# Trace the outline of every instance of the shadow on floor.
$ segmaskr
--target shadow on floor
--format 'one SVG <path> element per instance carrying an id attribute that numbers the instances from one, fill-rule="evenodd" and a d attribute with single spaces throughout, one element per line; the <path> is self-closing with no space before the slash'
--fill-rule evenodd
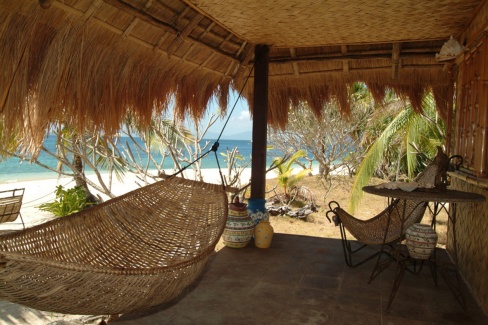
<path id="1" fill-rule="evenodd" d="M 349 268 L 345 264 L 340 240 L 336 239 L 280 234 L 275 234 L 271 249 L 256 249 L 252 243 L 244 249 L 223 248 L 211 258 L 201 278 L 174 301 L 145 311 L 127 314 L 116 320 L 118 324 L 308 324 L 488 324 L 488 320 L 468 291 L 464 288 L 467 307 L 465 312 L 440 276 L 437 287 L 427 266 L 418 274 L 405 273 L 390 310 L 386 311 L 395 269 L 393 264 L 369 285 L 368 280 L 376 259 L 356 268 Z M 447 259 L 447 253 L 439 249 L 438 258 Z"/>

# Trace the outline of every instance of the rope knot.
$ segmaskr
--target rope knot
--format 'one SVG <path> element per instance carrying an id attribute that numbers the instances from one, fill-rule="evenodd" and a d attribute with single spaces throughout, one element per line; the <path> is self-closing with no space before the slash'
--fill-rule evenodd
<path id="1" fill-rule="evenodd" d="M 219 142 L 217 142 L 219 141 L 215 142 L 212 146 L 210 150 L 216 152 L 217 152 L 219 146 Z"/>

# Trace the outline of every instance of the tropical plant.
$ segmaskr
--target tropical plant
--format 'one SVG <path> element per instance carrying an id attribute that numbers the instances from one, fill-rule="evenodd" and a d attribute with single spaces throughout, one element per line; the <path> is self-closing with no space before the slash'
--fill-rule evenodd
<path id="1" fill-rule="evenodd" d="M 43 163 L 42 157 L 28 155 L 21 141 L 17 140 L 11 145 L 0 143 L 0 153 L 6 157 L 16 157 L 22 160 L 26 160 L 64 176 L 73 177 L 77 185 L 83 188 L 90 202 L 97 202 L 101 199 L 90 192 L 90 187 L 112 198 L 116 197 L 112 190 L 113 176 L 122 182 L 126 173 L 133 173 L 145 184 L 149 183 L 146 178 L 157 179 L 161 173 L 164 160 L 168 156 L 173 158 L 175 169 L 180 167 L 182 162 L 188 161 L 187 157 L 183 154 L 184 142 L 192 141 L 191 134 L 180 124 L 161 117 L 153 120 L 151 127 L 143 130 L 136 127 L 128 115 L 120 134 L 111 138 L 96 130 L 86 130 L 82 132 L 65 125 L 53 125 L 50 131 L 56 138 L 56 150 L 50 150 L 44 145 L 41 149 L 43 153 L 57 160 L 57 166 L 53 167 Z M 88 178 L 84 173 L 88 169 L 94 173 L 95 178 Z M 120 135 L 126 135 L 129 139 L 124 143 L 120 143 Z M 150 172 L 149 167 L 156 167 L 156 173 Z M 159 150 L 162 154 L 157 157 L 154 153 Z"/>
<path id="2" fill-rule="evenodd" d="M 273 159 L 273 163 L 276 167 L 275 171 L 277 175 L 277 180 L 278 184 L 282 187 L 284 192 L 285 198 L 289 198 L 289 189 L 297 184 L 299 180 L 306 176 L 310 171 L 310 169 L 304 169 L 295 174 L 293 173 L 293 169 L 292 165 L 300 158 L 306 157 L 307 153 L 303 150 L 300 150 L 295 153 L 288 159 L 285 161 L 283 157 L 278 157 Z"/>
<path id="3" fill-rule="evenodd" d="M 76 186 L 72 188 L 65 190 L 60 184 L 54 192 L 56 197 L 55 201 L 43 204 L 37 207 L 41 210 L 53 213 L 56 217 L 63 217 L 82 210 L 95 204 L 88 201 L 85 191 L 81 186 Z"/>
<path id="4" fill-rule="evenodd" d="M 415 111 L 410 103 L 396 111 L 394 115 L 386 115 L 382 121 L 386 121 L 380 133 L 375 133 L 378 129 L 378 119 L 372 119 L 373 125 L 363 134 L 363 139 L 373 139 L 368 146 L 365 156 L 358 169 L 352 190 L 349 205 L 349 212 L 353 214 L 362 196 L 362 187 L 368 184 L 381 162 L 388 161 L 389 167 L 396 171 L 396 178 L 402 173 L 407 174 L 410 179 L 425 166 L 426 157 L 434 157 L 438 147 L 445 141 L 445 127 L 442 121 L 437 116 L 433 95 L 430 93 L 423 97 L 423 109 L 421 113 Z M 370 129 L 376 129 L 372 137 Z"/>

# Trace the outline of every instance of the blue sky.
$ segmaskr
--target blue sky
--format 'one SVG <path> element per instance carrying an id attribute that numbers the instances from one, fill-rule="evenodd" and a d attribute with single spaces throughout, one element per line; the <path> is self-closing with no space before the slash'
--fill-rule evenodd
<path id="1" fill-rule="evenodd" d="M 252 121 L 250 117 L 248 104 L 246 100 L 241 97 L 236 104 L 236 100 L 239 94 L 232 92 L 230 96 L 227 112 L 227 115 L 222 119 L 219 118 L 215 124 L 209 129 L 209 133 L 214 134 L 220 134 L 221 131 L 234 105 L 236 106 L 223 133 L 223 138 L 228 138 L 230 136 L 247 132 L 251 133 L 252 129 Z M 205 118 L 201 123 L 205 126 L 212 113 L 218 114 L 218 106 L 216 103 L 212 103 Z"/>

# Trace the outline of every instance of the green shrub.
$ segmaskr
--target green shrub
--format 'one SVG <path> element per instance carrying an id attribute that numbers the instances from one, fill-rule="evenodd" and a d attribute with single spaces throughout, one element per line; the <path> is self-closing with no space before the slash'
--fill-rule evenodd
<path id="1" fill-rule="evenodd" d="M 88 202 L 87 199 L 86 193 L 82 187 L 78 186 L 65 190 L 61 185 L 56 187 L 55 193 L 56 197 L 56 201 L 43 204 L 37 207 L 41 210 L 46 211 L 53 213 L 55 216 L 62 217 L 80 211 L 94 204 L 95 203 Z"/>

